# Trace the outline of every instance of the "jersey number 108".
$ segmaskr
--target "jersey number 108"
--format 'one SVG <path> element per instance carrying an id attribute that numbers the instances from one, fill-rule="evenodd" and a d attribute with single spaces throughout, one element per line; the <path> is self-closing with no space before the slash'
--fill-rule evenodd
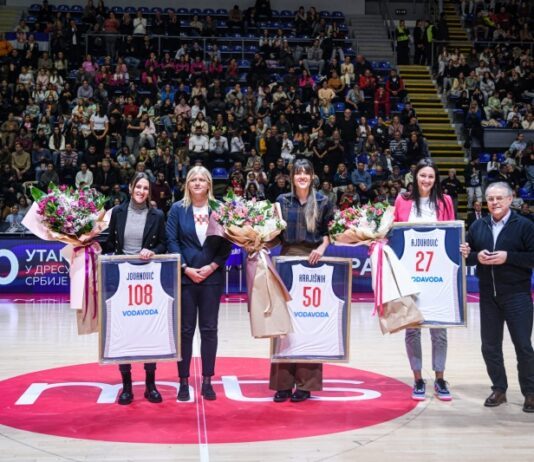
<path id="1" fill-rule="evenodd" d="M 144 285 L 138 284 L 136 285 L 128 285 L 128 306 L 137 305 L 151 305 L 153 301 L 153 289 L 151 284 Z"/>

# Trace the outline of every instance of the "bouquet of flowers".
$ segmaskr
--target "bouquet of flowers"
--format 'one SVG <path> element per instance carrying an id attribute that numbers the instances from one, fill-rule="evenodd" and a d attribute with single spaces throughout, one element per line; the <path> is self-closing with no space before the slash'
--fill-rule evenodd
<path id="1" fill-rule="evenodd" d="M 36 188 L 32 188 L 32 195 L 37 203 L 37 214 L 41 216 L 42 222 L 50 231 L 61 234 L 78 238 L 90 232 L 94 229 L 99 217 L 101 211 L 104 209 L 105 197 L 94 189 L 90 189 L 74 190 L 72 187 L 51 185 L 47 194 Z"/>
<path id="2" fill-rule="evenodd" d="M 286 227 L 285 221 L 281 218 L 281 214 L 278 204 L 273 204 L 269 201 L 246 200 L 230 191 L 221 203 L 210 201 L 210 207 L 213 211 L 211 215 L 207 234 L 222 236 L 239 246 L 245 249 L 248 255 L 246 272 L 249 308 L 252 334 L 255 338 L 263 338 L 284 335 L 291 332 L 291 322 L 286 304 L 291 299 L 288 292 L 276 271 L 269 256 L 269 247 L 272 247 L 277 237 Z"/>
<path id="3" fill-rule="evenodd" d="M 368 244 L 379 239 L 384 239 L 394 223 L 394 208 L 387 203 L 378 202 L 374 204 L 367 204 L 360 207 L 350 207 L 343 210 L 336 211 L 333 218 L 329 224 L 329 232 L 331 239 L 335 242 L 349 244 Z"/>
<path id="4" fill-rule="evenodd" d="M 98 328 L 97 314 L 96 259 L 101 252 L 101 247 L 94 239 L 107 228 L 109 221 L 109 216 L 104 209 L 105 197 L 93 189 L 88 188 L 77 190 L 63 185 L 59 187 L 51 183 L 47 193 L 35 188 L 31 188 L 31 194 L 35 201 L 22 222 L 30 231 L 41 239 L 63 242 L 67 244 L 61 251 L 62 256 L 70 262 L 70 300 L 71 308 L 77 310 L 78 334 L 97 332 Z"/>
<path id="5" fill-rule="evenodd" d="M 387 244 L 386 236 L 394 224 L 394 207 L 384 202 L 378 202 L 374 204 L 368 204 L 358 207 L 337 211 L 329 224 L 329 232 L 332 242 L 336 245 L 368 245 L 371 259 L 372 279 L 372 284 L 375 295 L 375 309 L 373 314 L 378 313 L 381 327 L 383 333 L 392 333 L 422 323 L 424 318 L 415 304 L 415 296 L 418 292 L 393 250 Z"/>

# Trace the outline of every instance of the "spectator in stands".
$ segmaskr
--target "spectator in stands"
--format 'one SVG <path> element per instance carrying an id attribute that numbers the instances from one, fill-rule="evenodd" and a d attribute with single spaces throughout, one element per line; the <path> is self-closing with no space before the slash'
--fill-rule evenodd
<path id="1" fill-rule="evenodd" d="M 409 45 L 410 33 L 408 28 L 407 28 L 404 20 L 400 20 L 398 25 L 395 31 L 396 47 L 397 55 L 397 65 L 405 65 L 410 64 L 409 51 Z"/>
<path id="2" fill-rule="evenodd" d="M 380 109 L 383 108 L 383 115 L 387 118 L 389 118 L 391 108 L 390 95 L 388 91 L 384 87 L 380 86 L 376 89 L 374 96 L 374 114 L 377 119 L 380 113 Z"/>
<path id="3" fill-rule="evenodd" d="M 133 21 L 133 34 L 135 35 L 144 36 L 147 32 L 147 19 L 143 17 L 142 11 L 138 10 L 136 14 L 136 16 Z"/>
<path id="4" fill-rule="evenodd" d="M 534 216 L 530 210 L 530 206 L 529 206 L 528 202 L 524 202 L 521 206 L 520 210 L 519 210 L 518 214 L 532 221 L 534 221 Z"/>
<path id="5" fill-rule="evenodd" d="M 523 152 L 526 148 L 527 144 L 524 138 L 524 134 L 522 133 L 518 133 L 515 140 L 514 141 L 510 146 L 508 150 L 512 155 L 517 156 L 521 156 Z"/>
<path id="6" fill-rule="evenodd" d="M 101 167 L 97 171 L 94 180 L 94 184 L 95 188 L 105 195 L 109 194 L 111 192 L 113 185 L 119 182 L 119 179 L 116 171 L 111 165 L 110 161 L 104 159 L 101 164 Z"/>
<path id="7" fill-rule="evenodd" d="M 465 170 L 466 188 L 468 196 L 468 201 L 467 208 L 471 209 L 473 204 L 475 200 L 482 202 L 482 173 L 479 166 L 479 162 L 478 158 L 471 160 Z"/>
<path id="8" fill-rule="evenodd" d="M 310 67 L 314 69 L 317 69 L 317 73 L 321 76 L 323 72 L 324 62 L 322 58 L 323 52 L 320 46 L 319 40 L 315 40 L 311 46 L 306 48 L 306 59 L 303 60 L 303 65 L 309 73 L 311 71 Z"/>
<path id="9" fill-rule="evenodd" d="M 345 86 L 348 87 L 354 83 L 355 79 L 355 72 L 353 63 L 351 61 L 351 56 L 345 56 L 343 62 L 340 67 L 341 74 L 341 78 Z"/>
<path id="10" fill-rule="evenodd" d="M 189 139 L 189 149 L 191 158 L 191 162 L 194 164 L 197 159 L 202 161 L 203 163 L 207 161 L 207 155 L 209 148 L 209 141 L 208 137 L 204 135 L 203 130 L 201 125 L 197 125 L 195 128 L 195 133 Z"/>
<path id="11" fill-rule="evenodd" d="M 448 176 L 441 181 L 441 188 L 443 192 L 451 197 L 454 206 L 455 216 L 458 216 L 458 198 L 459 194 L 463 191 L 463 186 L 459 179 L 457 178 L 456 173 L 456 169 L 452 168 L 448 170 Z"/>
<path id="12" fill-rule="evenodd" d="M 402 166 L 406 166 L 408 161 L 408 145 L 406 139 L 402 138 L 401 132 L 397 130 L 393 135 L 393 139 L 390 141 L 389 148 L 391 151 L 392 156 L 395 162 Z M 416 144 L 417 148 L 416 150 L 420 149 L 420 144 Z M 422 150 L 419 152 L 422 153 Z"/>
<path id="13" fill-rule="evenodd" d="M 415 53 L 414 56 L 414 64 L 419 65 L 424 64 L 425 54 L 424 39 L 425 21 L 418 19 L 415 26 L 413 30 L 413 41 Z"/>
<path id="14" fill-rule="evenodd" d="M 92 172 L 88 169 L 88 165 L 82 162 L 80 166 L 80 170 L 76 173 L 75 182 L 76 188 L 81 189 L 79 188 L 86 187 L 91 188 L 93 183 L 93 176 Z"/>
<path id="15" fill-rule="evenodd" d="M 24 215 L 20 212 L 18 203 L 11 206 L 11 212 L 6 216 L 5 220 L 9 225 L 8 232 L 18 232 L 23 231 L 24 227 L 23 228 L 22 222 Z"/>
<path id="16" fill-rule="evenodd" d="M 19 142 L 15 142 L 15 149 L 11 156 L 11 166 L 17 176 L 17 180 L 21 182 L 28 181 L 32 180 L 31 175 L 31 157 L 29 153 L 23 150 L 22 144 Z"/>
<path id="17" fill-rule="evenodd" d="M 358 84 L 354 84 L 352 88 L 348 92 L 345 98 L 345 103 L 353 110 L 357 112 L 361 111 L 360 105 L 363 105 L 365 101 L 363 91 L 360 90 Z"/>
<path id="18" fill-rule="evenodd" d="M 408 163 L 416 163 L 420 160 L 425 157 L 429 157 L 428 152 L 425 141 L 423 137 L 419 137 L 417 131 L 411 131 L 407 142 L 406 151 L 406 158 Z M 399 160 L 395 156 L 395 151 L 391 147 L 391 142 L 390 147 L 394 159 Z"/>
<path id="19" fill-rule="evenodd" d="M 464 131 L 466 138 L 465 147 L 470 149 L 471 145 L 472 139 L 476 139 L 483 150 L 484 148 L 484 138 L 483 131 L 481 123 L 481 111 L 476 103 L 472 102 L 469 107 L 468 113 L 466 115 L 464 122 Z"/>
<path id="20" fill-rule="evenodd" d="M 42 172 L 38 181 L 38 187 L 44 191 L 47 191 L 48 187 L 51 183 L 56 185 L 60 185 L 60 180 L 57 171 L 56 171 L 53 163 L 49 161 L 46 164 L 46 168 Z"/>
<path id="21" fill-rule="evenodd" d="M 15 140 L 20 127 L 19 122 L 15 118 L 14 114 L 11 111 L 8 115 L 8 119 L 4 121 L 0 127 L 1 136 L 2 144 L 8 148 L 13 149 L 15 144 Z"/>
<path id="22" fill-rule="evenodd" d="M 370 69 L 366 69 L 363 74 L 359 78 L 359 87 L 363 92 L 366 97 L 374 98 L 374 94 L 377 84 L 375 77 Z"/>
<path id="23" fill-rule="evenodd" d="M 357 169 L 352 172 L 351 177 L 351 182 L 355 185 L 356 189 L 360 196 L 362 202 L 366 202 L 370 198 L 370 194 L 372 183 L 372 179 L 370 174 L 366 170 L 364 162 L 357 162 Z"/>
<path id="24" fill-rule="evenodd" d="M 0 35 L 0 62 L 5 62 L 4 58 L 8 57 L 11 53 L 13 49 L 12 45 L 11 44 L 7 39 L 6 41 L 5 34 L 3 33 L 1 34 Z"/>
<path id="25" fill-rule="evenodd" d="M 218 159 L 223 161 L 223 163 L 227 163 L 228 160 L 227 157 L 229 150 L 228 141 L 226 137 L 223 137 L 220 130 L 216 130 L 213 137 L 209 141 L 210 165 L 213 165 L 213 162 Z"/>
<path id="26" fill-rule="evenodd" d="M 466 222 L 466 228 L 468 231 L 470 227 L 473 223 L 473 222 L 486 216 L 487 216 L 487 211 L 482 209 L 482 203 L 478 200 L 473 203 L 473 211 L 468 212 Z"/>

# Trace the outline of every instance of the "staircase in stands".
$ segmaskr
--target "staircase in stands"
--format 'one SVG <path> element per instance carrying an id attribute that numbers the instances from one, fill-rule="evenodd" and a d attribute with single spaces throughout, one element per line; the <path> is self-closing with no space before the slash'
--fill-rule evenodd
<path id="1" fill-rule="evenodd" d="M 394 53 L 392 43 L 388 35 L 384 20 L 380 15 L 348 15 L 346 18 L 350 35 L 354 40 L 354 45 L 358 52 L 364 55 L 368 61 L 385 61 L 394 62 Z"/>
<path id="2" fill-rule="evenodd" d="M 22 8 L 12 7 L 0 6 L 0 33 L 10 32 L 14 31 L 20 19 L 23 10 Z"/>
<path id="3" fill-rule="evenodd" d="M 449 38 L 447 47 L 450 52 L 456 48 L 467 57 L 469 56 L 472 44 L 463 25 L 456 6 L 451 0 L 445 0 L 444 5 L 444 11 L 447 24 Z"/>
<path id="4" fill-rule="evenodd" d="M 407 90 L 409 94 L 409 99 L 416 112 L 419 124 L 427 141 L 430 154 L 437 164 L 442 177 L 446 176 L 450 168 L 456 168 L 458 178 L 462 181 L 465 167 L 464 151 L 451 124 L 448 111 L 441 99 L 428 67 L 419 65 L 399 65 L 399 72 L 404 81 Z M 467 201 L 466 194 L 461 194 L 459 198 L 459 218 L 465 217 Z"/>

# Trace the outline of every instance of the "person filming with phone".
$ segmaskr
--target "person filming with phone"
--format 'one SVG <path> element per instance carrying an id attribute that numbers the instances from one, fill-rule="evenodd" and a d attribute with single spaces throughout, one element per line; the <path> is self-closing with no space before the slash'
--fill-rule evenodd
<path id="1" fill-rule="evenodd" d="M 523 412 L 534 412 L 534 352 L 531 339 L 533 324 L 533 305 L 531 291 L 532 268 L 534 267 L 534 223 L 518 214 L 510 209 L 513 197 L 511 188 L 505 181 L 489 184 L 485 193 L 490 215 L 475 221 L 469 229 L 466 243 L 460 246 L 460 250 L 468 265 L 477 265 L 477 275 L 479 280 L 482 353 L 492 384 L 492 393 L 484 402 L 485 407 L 495 407 L 507 402 L 506 393 L 508 387 L 502 348 L 504 324 L 506 323 L 516 352 L 520 389 L 525 398 Z"/>

